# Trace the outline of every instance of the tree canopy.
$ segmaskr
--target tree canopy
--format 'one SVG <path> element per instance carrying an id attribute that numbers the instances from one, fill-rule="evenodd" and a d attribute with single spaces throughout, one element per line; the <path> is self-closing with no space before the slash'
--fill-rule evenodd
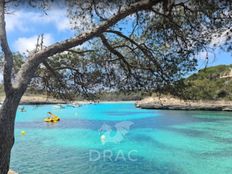
<path id="1" fill-rule="evenodd" d="M 20 6 L 29 6 L 43 9 L 45 13 L 53 6 L 60 6 L 65 5 L 70 22 L 79 38 L 84 37 L 83 32 L 91 33 L 90 34 L 87 46 L 81 49 L 71 48 L 73 49 L 59 49 L 58 54 L 50 56 L 49 60 L 44 60 L 33 77 L 32 84 L 36 84 L 40 88 L 44 86 L 50 91 L 67 97 L 72 93 L 88 94 L 103 90 L 124 90 L 128 91 L 137 90 L 162 90 L 165 86 L 173 84 L 189 71 L 193 71 L 197 64 L 196 56 L 199 52 L 208 50 L 212 46 L 212 40 L 219 37 L 221 33 L 227 32 L 223 43 L 218 43 L 222 46 L 228 45 L 227 49 L 230 50 L 231 34 L 231 5 L 230 1 L 199 1 L 195 0 L 187 1 L 114 1 L 97 1 L 93 0 L 83 1 L 49 1 L 13 1 L 8 3 Z M 34 51 L 30 53 L 28 57 L 36 53 L 40 53 L 44 49 L 42 34 Z M 99 27 L 103 31 L 96 31 Z"/>

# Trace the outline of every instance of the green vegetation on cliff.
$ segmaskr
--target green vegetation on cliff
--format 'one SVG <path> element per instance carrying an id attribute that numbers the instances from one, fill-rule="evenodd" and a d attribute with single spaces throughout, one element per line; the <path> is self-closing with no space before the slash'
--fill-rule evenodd
<path id="1" fill-rule="evenodd" d="M 218 65 L 220 66 L 216 66 L 203 69 L 192 75 L 186 79 L 184 81 L 187 87 L 184 91 L 186 98 L 193 99 L 217 100 L 220 99 L 228 100 L 232 100 L 232 65 Z"/>

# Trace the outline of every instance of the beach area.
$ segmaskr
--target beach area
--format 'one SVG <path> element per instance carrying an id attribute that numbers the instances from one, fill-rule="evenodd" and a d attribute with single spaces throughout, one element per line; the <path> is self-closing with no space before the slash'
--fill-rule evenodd
<path id="1" fill-rule="evenodd" d="M 135 100 L 121 101 L 115 101 L 97 100 L 75 100 L 73 101 L 58 99 L 52 97 L 48 97 L 45 95 L 35 95 L 33 96 L 23 96 L 20 102 L 20 104 L 27 105 L 34 105 L 51 104 L 72 104 L 76 105 L 87 104 L 106 103 L 134 103 L 137 101 Z M 2 104 L 4 100 L 4 96 L 0 96 L 0 103 Z"/>

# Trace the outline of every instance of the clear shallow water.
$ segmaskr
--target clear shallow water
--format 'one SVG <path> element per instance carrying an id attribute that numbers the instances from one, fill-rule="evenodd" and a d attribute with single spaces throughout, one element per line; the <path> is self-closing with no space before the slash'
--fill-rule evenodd
<path id="1" fill-rule="evenodd" d="M 126 104 L 106 104 L 86 105 L 76 108 L 64 104 L 62 108 L 56 105 L 24 106 L 27 112 L 17 112 L 16 127 L 15 133 L 16 139 L 12 154 L 11 167 L 21 174 L 91 174 L 139 174 L 143 173 L 148 174 L 208 174 L 231 173 L 232 169 L 232 118 L 231 113 L 223 112 L 174 111 L 143 110 L 135 108 L 131 102 Z M 99 130 L 105 124 L 112 128 L 113 132 L 110 136 L 114 137 L 119 133 L 123 134 L 123 139 L 119 143 L 109 142 L 104 144 L 99 140 L 102 134 Z M 42 122 L 49 111 L 61 117 L 61 121 L 56 124 L 49 124 Z M 125 128 L 117 127 L 118 123 L 127 123 L 129 120 L 132 124 L 125 133 Z M 22 130 L 27 131 L 25 136 L 20 135 Z M 106 140 L 110 140 L 107 136 Z"/>

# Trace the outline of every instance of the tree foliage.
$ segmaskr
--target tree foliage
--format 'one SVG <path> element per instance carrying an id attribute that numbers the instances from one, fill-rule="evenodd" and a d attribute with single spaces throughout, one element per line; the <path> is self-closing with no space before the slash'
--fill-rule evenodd
<path id="1" fill-rule="evenodd" d="M 213 39 L 218 38 L 222 32 L 230 32 L 231 21 L 231 2 L 226 0 L 220 1 L 201 1 L 193 0 L 184 2 L 180 1 L 154 1 L 155 6 L 148 6 L 140 7 L 138 4 L 142 2 L 133 0 L 127 1 L 97 1 L 93 0 L 83 1 L 78 1 L 70 0 L 68 1 L 61 1 L 60 4 L 66 5 L 67 13 L 76 35 L 78 35 L 85 31 L 91 31 L 102 23 L 109 21 L 113 16 L 119 13 L 124 9 L 138 5 L 137 9 L 128 16 L 123 17 L 121 21 L 109 27 L 100 33 L 96 33 L 94 38 L 88 42 L 87 46 L 80 49 L 75 48 L 59 54 L 52 56 L 41 64 L 33 79 L 31 84 L 39 88 L 44 88 L 50 93 L 61 96 L 63 98 L 70 98 L 75 94 L 90 96 L 95 93 L 112 90 L 136 91 L 137 90 L 170 92 L 173 91 L 172 87 L 177 85 L 176 83 L 182 84 L 180 80 L 183 75 L 194 70 L 197 64 L 196 56 L 199 52 L 208 50 L 211 45 Z M 60 6 L 56 1 L 36 1 L 31 0 L 24 1 L 23 5 L 29 5 L 33 7 L 40 7 L 46 11 L 53 6 Z M 230 33 L 228 33 L 224 43 L 219 43 L 221 46 L 226 45 L 230 45 Z M 41 38 L 40 42 L 34 52 L 40 51 L 43 47 Z M 22 5 L 22 1 L 12 1 L 18 5 Z"/>

